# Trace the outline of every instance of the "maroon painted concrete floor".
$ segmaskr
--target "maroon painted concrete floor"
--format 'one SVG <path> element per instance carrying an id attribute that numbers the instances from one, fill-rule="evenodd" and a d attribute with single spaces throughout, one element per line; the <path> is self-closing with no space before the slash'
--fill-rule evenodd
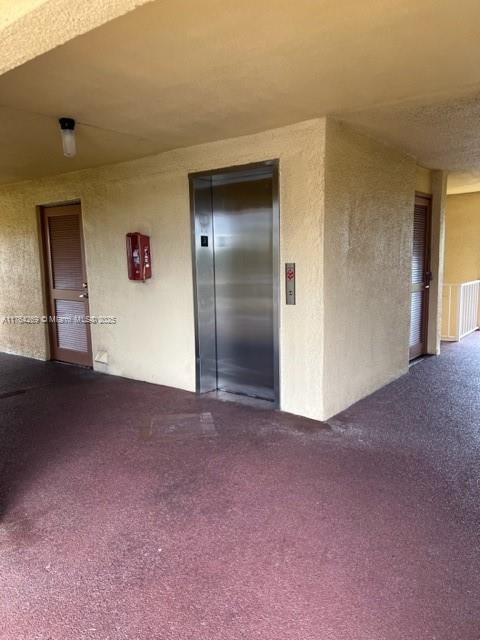
<path id="1" fill-rule="evenodd" d="M 479 640 L 480 632 L 479 464 L 480 460 L 480 337 L 477 333 L 460 344 L 447 346 L 442 357 L 423 360 L 407 375 L 325 424 L 212 399 L 200 399 L 193 394 L 93 373 L 81 369 L 6 356 L 0 356 L 0 476 L 3 513 L 0 522 L 0 638 L 11 640 L 143 639 L 382 640 Z"/>

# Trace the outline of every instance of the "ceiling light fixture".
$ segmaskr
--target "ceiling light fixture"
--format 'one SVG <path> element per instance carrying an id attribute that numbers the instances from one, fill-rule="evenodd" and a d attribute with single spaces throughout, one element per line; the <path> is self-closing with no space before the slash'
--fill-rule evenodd
<path id="1" fill-rule="evenodd" d="M 63 150 L 64 155 L 69 158 L 74 157 L 76 154 L 75 125 L 75 121 L 73 118 L 65 117 L 60 117 L 59 122 L 61 131 Z"/>

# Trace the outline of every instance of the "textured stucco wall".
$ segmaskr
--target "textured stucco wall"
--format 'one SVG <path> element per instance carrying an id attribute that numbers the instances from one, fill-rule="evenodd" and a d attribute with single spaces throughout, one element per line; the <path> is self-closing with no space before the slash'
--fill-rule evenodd
<path id="1" fill-rule="evenodd" d="M 36 315 L 43 315 L 43 292 L 40 271 L 41 258 L 38 237 L 39 232 L 34 204 L 29 207 L 23 193 L 17 188 L 9 190 L 2 188 L 0 194 L 0 350 L 41 359 L 46 357 L 46 332 L 43 326 L 7 324 L 5 318 L 9 316 Z"/>
<path id="2" fill-rule="evenodd" d="M 131 162 L 0 188 L 0 315 L 44 313 L 36 212 L 37 205 L 81 199 L 82 204 L 91 314 L 118 316 L 117 326 L 92 326 L 93 352 L 108 351 L 109 366 L 97 364 L 97 368 L 111 373 L 192 390 L 195 386 L 194 326 L 188 173 L 276 158 L 280 159 L 280 262 L 292 261 L 297 263 L 297 305 L 285 307 L 283 279 L 280 284 L 280 339 L 281 405 L 284 410 L 316 418 L 322 418 L 323 305 L 322 290 L 324 175 L 323 171 L 325 120 L 312 121 L 249 136 L 177 150 Z M 145 284 L 127 281 L 125 254 L 125 233 L 137 230 L 151 235 L 154 278 Z M 0 349 L 37 358 L 47 358 L 46 336 L 43 326 L 13 326 L 0 324 Z"/>
<path id="3" fill-rule="evenodd" d="M 410 283 L 413 207 L 413 201 L 416 182 L 416 167 L 413 159 L 356 132 L 344 125 L 329 119 L 326 134 L 325 257 L 324 406 L 325 416 L 330 416 L 404 373 L 408 365 L 408 340 L 410 317 Z"/>
<path id="4" fill-rule="evenodd" d="M 416 183 L 415 187 L 416 191 L 427 194 L 432 194 L 432 172 L 430 169 L 417 165 L 416 170 Z"/>
<path id="5" fill-rule="evenodd" d="M 451 195 L 447 197 L 446 213 L 445 252 L 444 277 L 446 283 L 455 283 L 478 279 L 480 278 L 480 193 L 469 193 L 458 195 Z"/>

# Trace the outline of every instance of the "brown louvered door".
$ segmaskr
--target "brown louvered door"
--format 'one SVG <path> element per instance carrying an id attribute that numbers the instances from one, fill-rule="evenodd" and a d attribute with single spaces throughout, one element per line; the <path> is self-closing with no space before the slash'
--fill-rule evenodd
<path id="1" fill-rule="evenodd" d="M 413 244 L 411 278 L 411 313 L 410 336 L 410 360 L 427 353 L 427 333 L 429 292 L 431 276 L 430 267 L 430 240 L 431 218 L 431 202 L 430 198 L 416 194 L 415 200 L 413 226 Z"/>
<path id="2" fill-rule="evenodd" d="M 79 203 L 59 206 L 43 207 L 42 214 L 44 249 L 48 287 L 50 351 L 51 359 L 86 366 L 92 366 L 92 356 L 90 326 L 85 319 L 89 315 L 88 292 L 83 241 L 81 210 Z"/>

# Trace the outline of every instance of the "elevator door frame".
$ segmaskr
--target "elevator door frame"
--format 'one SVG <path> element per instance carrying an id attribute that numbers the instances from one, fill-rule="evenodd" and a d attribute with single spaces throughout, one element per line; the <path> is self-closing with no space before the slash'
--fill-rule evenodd
<path id="1" fill-rule="evenodd" d="M 273 262 L 272 266 L 273 284 L 272 298 L 273 302 L 273 352 L 274 400 L 271 407 L 280 408 L 279 346 L 280 270 L 280 229 L 278 159 L 261 162 L 234 166 L 208 171 L 197 172 L 189 174 L 191 221 L 192 256 L 195 323 L 196 387 L 197 393 L 204 393 L 217 390 L 217 379 L 213 384 L 212 373 L 208 367 L 202 367 L 203 361 L 206 357 L 202 350 L 202 343 L 214 343 L 216 334 L 215 317 L 215 302 L 213 298 L 213 316 L 210 321 L 205 322 L 204 313 L 199 312 L 198 275 L 197 254 L 198 238 L 196 214 L 196 184 L 200 181 L 212 182 L 214 177 L 238 175 L 239 179 L 249 176 L 256 177 L 270 175 L 272 180 L 272 240 Z M 214 330 L 213 341 L 212 336 L 207 334 Z M 211 252 L 214 260 L 213 246 Z"/>

